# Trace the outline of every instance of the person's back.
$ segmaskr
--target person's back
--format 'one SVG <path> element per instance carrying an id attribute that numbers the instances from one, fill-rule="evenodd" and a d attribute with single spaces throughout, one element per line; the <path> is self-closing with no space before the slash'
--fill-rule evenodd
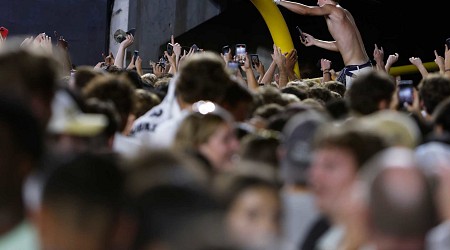
<path id="1" fill-rule="evenodd" d="M 119 227 L 118 220 L 121 211 L 124 180 L 125 176 L 120 167 L 117 159 L 109 154 L 103 154 L 87 152 L 64 157 L 64 161 L 57 159 L 54 166 L 48 166 L 46 179 L 43 188 L 41 208 L 39 212 L 38 227 L 40 249 L 63 249 L 67 250 L 84 249 L 98 250 L 107 249 L 113 249 L 116 229 Z"/>
<path id="2" fill-rule="evenodd" d="M 311 110 L 301 112 L 293 116 L 286 123 L 282 131 L 283 134 L 281 143 L 278 150 L 280 159 L 280 164 L 279 175 L 283 185 L 281 192 L 283 205 L 283 212 L 282 223 L 284 236 L 289 243 L 293 244 L 297 248 L 302 246 L 307 238 L 313 236 L 309 233 L 320 216 L 319 211 L 314 203 L 314 196 L 309 187 L 308 173 L 311 162 L 311 148 L 314 135 L 320 125 L 325 123 L 329 119 L 326 115 L 316 111 Z"/>
<path id="3" fill-rule="evenodd" d="M 169 89 L 168 100 L 164 99 L 161 104 L 170 102 L 171 107 L 165 111 L 158 106 L 155 107 L 160 110 L 160 113 L 151 113 L 153 109 L 149 111 L 152 120 L 137 119 L 133 125 L 130 135 L 140 141 L 143 146 L 159 148 L 169 147 L 174 137 L 176 129 L 193 104 L 199 101 L 206 100 L 216 102 L 221 100 L 228 86 L 233 83 L 223 61 L 218 54 L 211 52 L 203 52 L 193 55 L 184 61 L 174 81 L 170 82 Z M 147 112 L 144 117 L 148 114 Z"/>
<path id="4" fill-rule="evenodd" d="M 335 40 L 337 48 L 341 55 L 344 63 L 344 65 L 357 65 L 365 63 L 369 60 L 369 58 L 365 50 L 364 44 L 359 31 L 356 25 L 353 17 L 349 11 L 343 8 L 338 4 L 335 5 L 331 4 L 326 4 L 322 7 L 329 10 L 329 14 L 325 18 L 329 31 L 332 36 Z"/>
<path id="5" fill-rule="evenodd" d="M 41 132 L 37 118 L 33 115 L 31 110 L 22 102 L 18 99 L 10 96 L 0 96 L 0 219 L 0 250 L 18 249 L 29 250 L 38 249 L 35 229 L 32 223 L 32 219 L 27 212 L 23 201 L 22 188 L 27 177 L 40 166 L 40 162 L 44 153 L 43 136 Z"/>
<path id="6" fill-rule="evenodd" d="M 332 51 L 339 52 L 345 65 L 338 76 L 337 80 L 343 83 L 349 88 L 353 79 L 359 74 L 371 68 L 372 64 L 368 55 L 365 49 L 363 40 L 353 17 L 350 12 L 339 5 L 340 0 L 318 0 L 318 6 L 309 6 L 299 3 L 282 0 L 274 0 L 274 2 L 294 12 L 302 15 L 319 16 L 324 16 L 329 32 L 335 41 L 325 41 L 317 39 L 303 31 L 304 37 L 300 41 L 306 46 L 315 46 Z"/>

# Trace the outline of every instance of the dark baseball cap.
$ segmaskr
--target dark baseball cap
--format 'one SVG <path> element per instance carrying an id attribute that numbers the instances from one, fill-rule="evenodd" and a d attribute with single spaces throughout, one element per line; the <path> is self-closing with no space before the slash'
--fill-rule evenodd
<path id="1" fill-rule="evenodd" d="M 316 130 L 323 124 L 327 123 L 327 116 L 326 116 L 318 111 L 313 110 L 309 110 L 297 114 L 290 118 L 282 130 L 283 138 L 281 145 L 285 153 L 283 158 L 280 161 L 280 176 L 283 181 L 299 183 L 305 183 L 307 178 L 307 170 L 311 164 L 312 144 Z"/>

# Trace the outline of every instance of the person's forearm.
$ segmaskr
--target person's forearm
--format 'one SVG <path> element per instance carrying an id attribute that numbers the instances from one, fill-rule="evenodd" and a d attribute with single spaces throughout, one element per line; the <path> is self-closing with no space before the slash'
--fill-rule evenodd
<path id="1" fill-rule="evenodd" d="M 73 67 L 72 66 L 72 61 L 71 63 L 70 55 L 68 49 L 56 46 L 54 55 L 61 63 L 61 64 L 63 75 L 70 75 L 70 73 Z"/>
<path id="2" fill-rule="evenodd" d="M 124 61 L 125 55 L 125 51 L 126 49 L 124 47 L 120 46 L 119 47 L 117 54 L 115 58 L 116 58 L 114 62 L 114 65 L 121 69 L 123 68 Z"/>
<path id="3" fill-rule="evenodd" d="M 293 70 L 289 70 L 287 71 L 288 81 L 292 81 L 300 79 L 299 78 L 295 73 Z"/>
<path id="4" fill-rule="evenodd" d="M 274 76 L 276 67 L 276 64 L 273 60 L 268 69 L 265 73 L 261 81 L 261 83 L 267 84 L 271 83 Z"/>
<path id="5" fill-rule="evenodd" d="M 278 81 L 279 88 L 282 88 L 286 86 L 288 82 L 288 75 L 286 70 L 282 69 L 283 70 L 279 70 L 279 83 Z"/>
<path id="6" fill-rule="evenodd" d="M 323 84 L 325 82 L 330 81 L 332 80 L 331 75 L 330 69 L 324 69 L 322 73 L 323 74 L 322 79 Z"/>
<path id="7" fill-rule="evenodd" d="M 392 66 L 392 64 L 389 64 L 389 63 L 385 65 L 385 71 L 389 74 L 390 74 L 390 70 Z"/>
<path id="8" fill-rule="evenodd" d="M 176 74 L 176 68 L 172 66 L 174 65 L 170 64 L 168 66 L 169 68 L 168 73 L 174 75 Z"/>
<path id="9" fill-rule="evenodd" d="M 144 73 L 142 67 L 142 65 L 138 66 L 136 66 L 136 70 L 139 75 L 142 76 Z"/>
<path id="10" fill-rule="evenodd" d="M 280 1 L 276 1 L 278 6 L 279 5 L 282 6 L 287 9 L 295 13 L 303 15 L 305 15 L 309 12 L 307 10 L 312 7 L 300 3 L 288 1 L 282 0 L 278 0 Z"/>
<path id="11" fill-rule="evenodd" d="M 314 45 L 321 48 L 332 51 L 338 52 L 339 50 L 336 45 L 336 42 L 334 41 L 325 41 L 317 39 L 315 39 Z"/>
<path id="12" fill-rule="evenodd" d="M 258 83 L 255 77 L 252 69 L 250 68 L 249 68 L 245 70 L 245 72 L 247 80 L 247 84 L 249 89 L 256 90 L 258 87 Z"/>
<path id="13" fill-rule="evenodd" d="M 423 78 L 424 78 L 428 75 L 428 71 L 427 70 L 424 66 L 423 64 L 419 64 L 421 65 L 417 65 L 417 69 L 418 69 L 422 77 Z"/>
<path id="14" fill-rule="evenodd" d="M 376 64 L 376 69 L 380 71 L 386 71 L 386 66 L 383 61 L 377 61 Z"/>
<path id="15" fill-rule="evenodd" d="M 446 52 L 444 62 L 444 72 L 445 76 L 450 77 L 450 57 L 448 56 L 448 52 Z"/>

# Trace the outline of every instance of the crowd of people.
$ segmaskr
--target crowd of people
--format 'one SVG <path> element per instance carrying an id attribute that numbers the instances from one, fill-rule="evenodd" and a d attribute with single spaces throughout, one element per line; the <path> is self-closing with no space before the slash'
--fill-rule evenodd
<path id="1" fill-rule="evenodd" d="M 302 15 L 324 16 L 334 41 L 322 41 L 307 33 L 301 43 L 340 52 L 345 66 L 341 69 L 333 69 L 331 61 L 323 57 L 320 64 L 323 75 L 303 80 L 294 70 L 298 58 L 295 50 L 284 52 L 274 43 L 271 64 L 267 67 L 245 55 L 239 61 L 233 48 L 218 52 L 192 48 L 188 51 L 171 37 L 171 51 L 164 51 L 164 57 L 151 63 L 151 72 L 143 71 L 143 58 L 133 55 L 126 65 L 127 50 L 134 42 L 133 34 L 127 34 L 117 51 L 110 52 L 97 65 L 72 65 L 69 43 L 61 36 L 56 42 L 44 33 L 24 38 L 8 36 L 7 28 L 1 28 L 0 42 L 0 250 L 62 249 L 117 250 L 189 250 L 212 249 L 243 250 L 368 250 L 435 250 L 448 249 L 450 245 L 450 50 L 445 44 L 445 55 L 435 53 L 438 71 L 428 72 L 418 57 L 409 58 L 423 78 L 406 91 L 400 88 L 401 76 L 390 75 L 390 68 L 399 58 L 398 54 L 389 55 L 385 61 L 384 48 L 376 46 L 370 59 L 351 14 L 340 6 L 338 0 L 319 0 L 316 7 L 282 0 L 273 3 Z"/>

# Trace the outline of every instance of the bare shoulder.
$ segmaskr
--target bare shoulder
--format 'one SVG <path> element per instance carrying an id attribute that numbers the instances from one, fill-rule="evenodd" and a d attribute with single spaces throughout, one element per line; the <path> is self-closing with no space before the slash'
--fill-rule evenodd
<path id="1" fill-rule="evenodd" d="M 341 19 L 347 16 L 351 16 L 350 12 L 339 5 L 327 4 L 322 7 L 330 8 L 329 9 L 330 13 L 330 17 L 339 18 Z"/>

